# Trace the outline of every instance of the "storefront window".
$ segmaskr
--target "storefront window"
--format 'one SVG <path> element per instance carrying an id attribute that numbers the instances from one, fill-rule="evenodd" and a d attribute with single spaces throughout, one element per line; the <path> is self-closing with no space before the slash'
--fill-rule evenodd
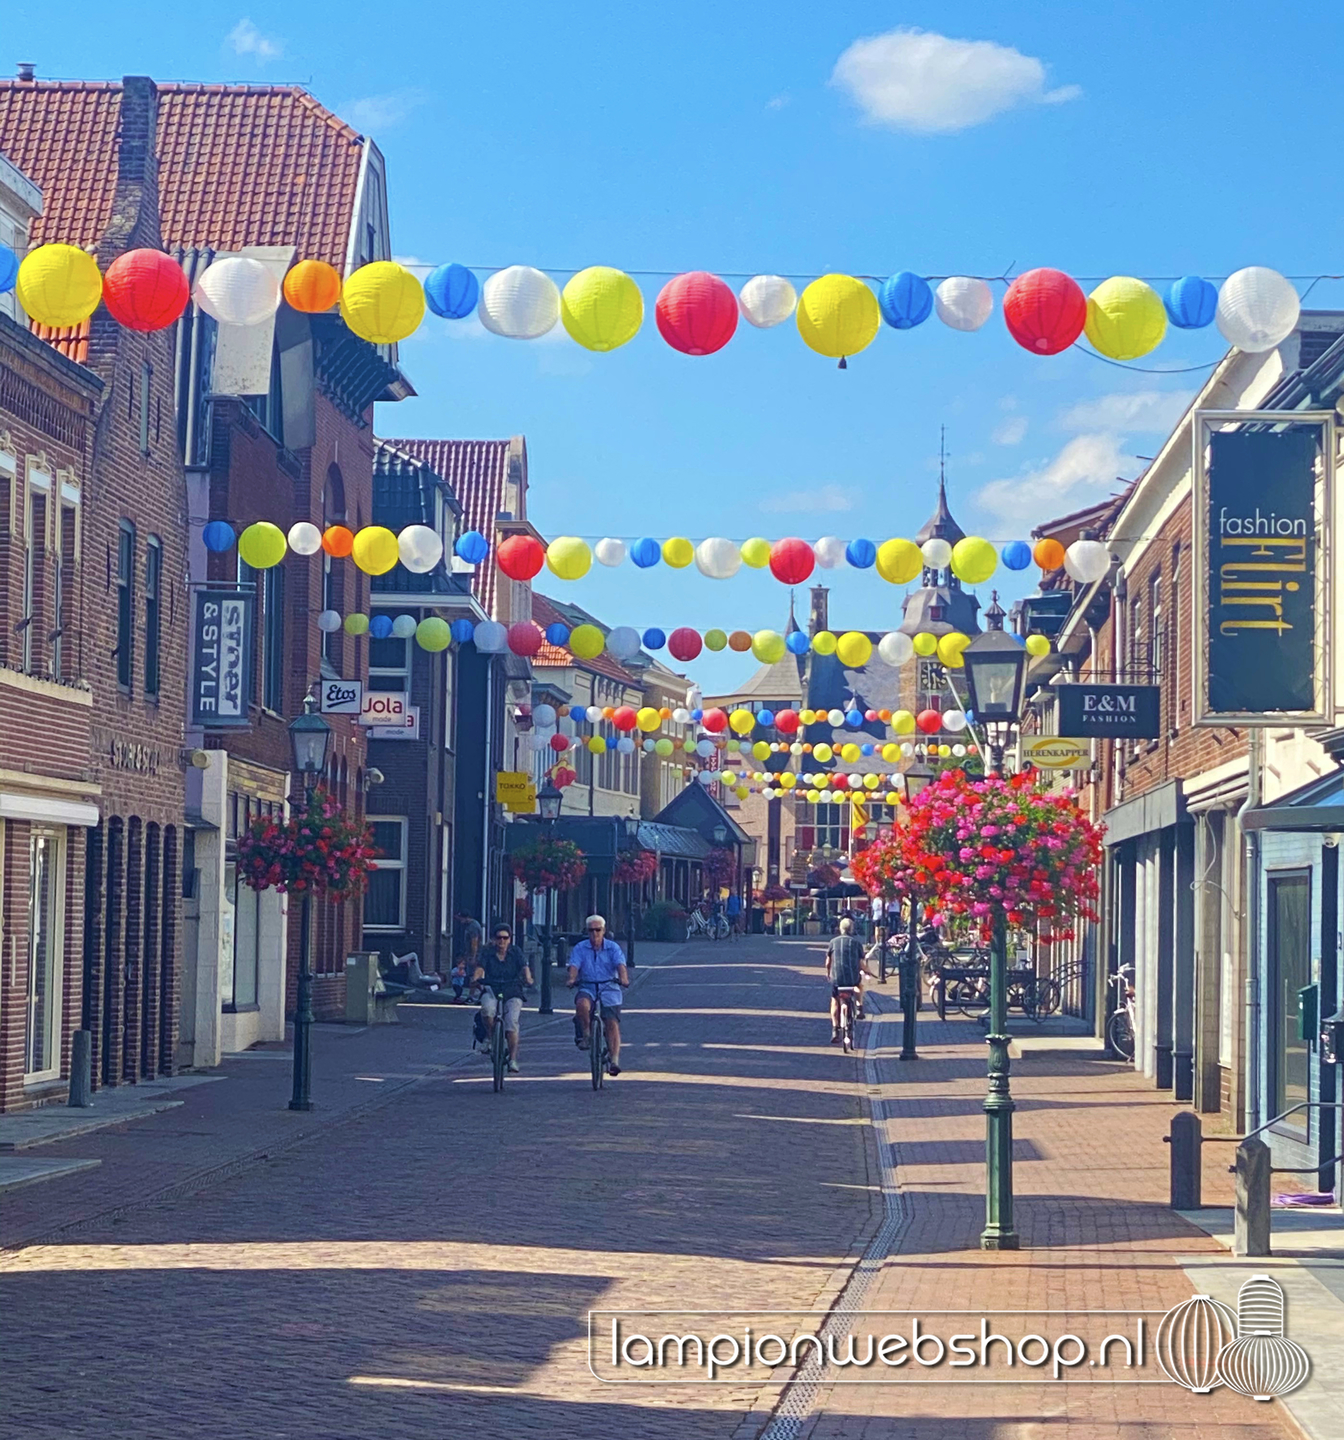
<path id="1" fill-rule="evenodd" d="M 28 1020 L 24 1067 L 27 1080 L 37 1080 L 57 1077 L 60 1065 L 60 961 L 63 950 L 60 922 L 59 887 L 59 839 L 54 832 L 33 829 L 29 841 L 30 889 L 28 964 Z"/>

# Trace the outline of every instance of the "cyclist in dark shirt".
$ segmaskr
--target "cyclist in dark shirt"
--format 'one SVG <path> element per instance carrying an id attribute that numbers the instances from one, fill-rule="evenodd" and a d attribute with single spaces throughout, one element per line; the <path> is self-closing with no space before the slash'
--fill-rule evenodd
<path id="1" fill-rule="evenodd" d="M 481 1000 L 481 1017 L 485 1024 L 486 1038 L 491 1034 L 502 1002 L 504 1025 L 509 1054 L 508 1070 L 518 1074 L 519 1020 L 525 988 L 533 983 L 531 973 L 524 953 L 512 943 L 511 930 L 506 924 L 495 926 L 493 947 L 480 956 L 473 977 L 473 983 L 485 982 Z"/>
<path id="2" fill-rule="evenodd" d="M 839 934 L 829 943 L 826 953 L 826 971 L 831 988 L 830 1010 L 832 1027 L 831 1044 L 840 1043 L 840 1009 L 839 992 L 841 988 L 854 988 L 860 991 L 856 999 L 856 1015 L 861 1008 L 861 990 L 863 977 L 866 969 L 863 941 L 854 933 L 854 921 L 847 916 L 839 922 Z"/>

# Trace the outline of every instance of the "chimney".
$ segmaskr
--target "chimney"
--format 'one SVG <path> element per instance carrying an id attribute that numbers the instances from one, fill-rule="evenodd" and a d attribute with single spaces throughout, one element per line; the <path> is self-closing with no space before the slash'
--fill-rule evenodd
<path id="1" fill-rule="evenodd" d="M 826 586 L 819 585 L 811 588 L 810 625 L 808 633 L 812 636 L 829 628 L 828 609 L 828 590 Z"/>
<path id="2" fill-rule="evenodd" d="M 17 66 L 17 78 L 22 83 L 35 83 L 35 64 L 32 62 L 19 62 Z"/>

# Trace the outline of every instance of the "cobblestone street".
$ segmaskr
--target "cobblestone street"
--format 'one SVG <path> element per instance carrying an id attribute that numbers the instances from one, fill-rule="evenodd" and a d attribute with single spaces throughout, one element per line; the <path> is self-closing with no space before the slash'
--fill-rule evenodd
<path id="1" fill-rule="evenodd" d="M 129 1440 L 151 1434 L 215 1440 L 437 1438 L 488 1428 L 502 1435 L 649 1440 L 918 1435 L 1013 1440 L 1050 1436 L 1273 1440 L 1292 1433 L 1277 1410 L 1229 1395 L 1189 1396 L 1171 1386 L 838 1386 L 815 1395 L 802 1416 L 776 1415 L 779 1387 L 601 1385 L 586 1365 L 589 1309 L 828 1310 L 894 1203 L 900 1213 L 896 1249 L 868 1286 L 863 1308 L 1164 1308 L 1191 1293 L 1178 1261 L 1218 1247 L 1164 1207 L 1168 1102 L 1112 1063 L 1045 1056 L 1016 1065 L 1021 1254 L 987 1255 L 974 1248 L 981 1220 L 983 1039 L 974 1024 L 921 1017 L 921 1062 L 898 1066 L 894 984 L 875 1001 L 868 1062 L 828 1047 L 818 944 L 756 940 L 676 948 L 637 970 L 624 1027 L 628 1070 L 595 1095 L 573 1041 L 563 990 L 552 1021 L 524 1013 L 523 1071 L 495 1096 L 482 1060 L 461 1062 L 469 1023 L 464 1009 L 418 1007 L 396 1028 L 319 1031 L 314 1116 L 286 1112 L 288 1066 L 256 1054 L 226 1065 L 227 1081 L 186 1091 L 183 1108 L 48 1149 L 104 1159 L 101 1169 L 6 1196 L 0 1286 L 6 1392 L 2 1433 L 37 1440 Z M 901 1190 L 883 1196 L 882 1146 L 893 1144 Z"/>

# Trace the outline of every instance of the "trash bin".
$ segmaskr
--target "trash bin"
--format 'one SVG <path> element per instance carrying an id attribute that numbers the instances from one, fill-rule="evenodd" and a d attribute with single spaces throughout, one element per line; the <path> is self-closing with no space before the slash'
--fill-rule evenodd
<path id="1" fill-rule="evenodd" d="M 359 951 L 350 953 L 347 958 L 345 974 L 346 978 L 345 1023 L 365 1025 L 373 1023 L 375 1019 L 375 992 L 379 975 L 378 952 Z"/>
<path id="2" fill-rule="evenodd" d="M 751 917 L 751 933 L 762 936 L 765 932 L 765 911 L 763 907 L 753 907 Z"/>

